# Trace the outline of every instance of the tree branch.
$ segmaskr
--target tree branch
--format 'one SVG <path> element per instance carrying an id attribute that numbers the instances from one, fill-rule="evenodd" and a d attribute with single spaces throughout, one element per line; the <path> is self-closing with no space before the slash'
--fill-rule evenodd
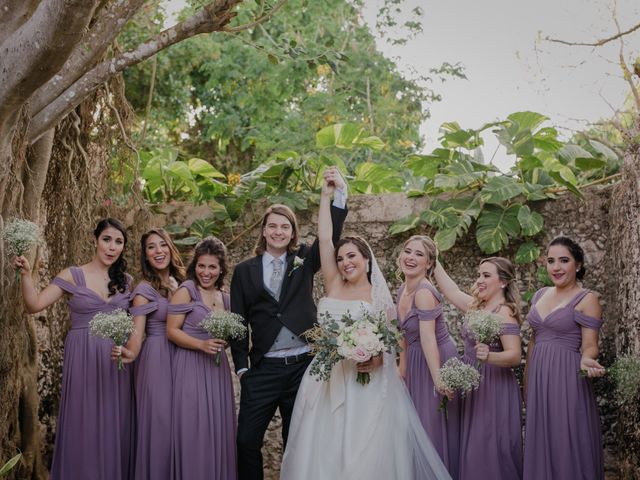
<path id="1" fill-rule="evenodd" d="M 108 79 L 127 68 L 149 58 L 164 49 L 181 41 L 199 34 L 223 30 L 236 13 L 232 9 L 244 0 L 216 0 L 202 9 L 186 20 L 162 32 L 154 38 L 140 45 L 134 50 L 123 53 L 111 59 L 101 62 L 74 83 L 33 117 L 28 136 L 30 144 L 36 141 L 45 131 L 54 126 L 67 114 Z"/>
<path id="2" fill-rule="evenodd" d="M 593 42 L 571 42 L 560 39 L 553 38 L 548 36 L 544 39 L 554 43 L 559 43 L 564 45 L 575 46 L 581 46 L 598 47 L 615 40 L 619 39 L 636 31 L 640 29 L 640 23 L 623 32 L 618 31 L 618 33 L 610 37 Z"/>
<path id="3" fill-rule="evenodd" d="M 106 10 L 100 14 L 85 37 L 82 42 L 78 43 L 63 66 L 57 73 L 54 79 L 39 88 L 29 100 L 31 116 L 35 115 L 39 112 L 49 103 L 61 94 L 77 80 L 94 66 L 103 56 L 106 51 L 126 24 L 140 8 L 145 0 L 132 0 L 125 2 L 112 2 Z"/>
<path id="4" fill-rule="evenodd" d="M 3 54 L 0 63 L 0 118 L 21 107 L 34 91 L 49 80 L 62 66 L 75 46 L 82 37 L 94 12 L 96 0 L 43 0 L 31 17 L 5 40 L 2 45 Z"/>
<path id="5" fill-rule="evenodd" d="M 0 0 L 0 12 L 3 12 L 0 16 L 0 47 L 4 41 L 30 18 L 33 14 L 37 7 L 39 0 Z"/>
<path id="6" fill-rule="evenodd" d="M 247 30 L 256 26 L 266 21 L 276 13 L 288 0 L 280 0 L 270 11 L 265 14 L 260 16 L 254 21 L 247 24 L 229 28 L 225 28 L 224 31 L 228 33 L 236 33 L 242 31 Z M 264 9 L 264 2 L 261 6 L 262 9 Z"/>

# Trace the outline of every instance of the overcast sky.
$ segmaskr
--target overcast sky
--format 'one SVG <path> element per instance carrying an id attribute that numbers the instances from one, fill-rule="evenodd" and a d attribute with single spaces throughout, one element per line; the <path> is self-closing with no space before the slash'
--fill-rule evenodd
<path id="1" fill-rule="evenodd" d="M 617 32 L 612 14 L 613 0 L 406 0 L 407 7 L 421 6 L 424 11 L 424 33 L 406 45 L 393 48 L 381 40 L 380 47 L 388 56 L 397 57 L 401 69 L 407 70 L 411 67 L 422 73 L 445 62 L 465 65 L 468 80 L 451 80 L 442 85 L 434 84 L 435 90 L 442 94 L 443 100 L 430 106 L 432 117 L 422 127 L 429 151 L 436 147 L 439 125 L 446 121 L 458 121 L 463 128 L 478 128 L 484 123 L 503 118 L 515 111 L 534 110 L 551 118 L 550 124 L 570 129 L 579 129 L 591 122 L 612 116 L 614 108 L 621 108 L 629 90 L 616 63 L 621 45 L 617 41 L 601 48 L 566 46 L 540 40 L 548 36 L 570 41 L 591 42 L 610 37 Z M 640 22 L 640 0 L 618 0 L 617 7 L 620 26 L 623 31 Z M 625 38 L 627 59 L 640 56 L 640 30 Z M 369 0 L 367 21 L 373 20 L 380 0 Z M 501 151 L 494 162 L 502 169 L 507 169 L 511 162 Z M 484 155 L 491 156 L 493 148 Z"/>

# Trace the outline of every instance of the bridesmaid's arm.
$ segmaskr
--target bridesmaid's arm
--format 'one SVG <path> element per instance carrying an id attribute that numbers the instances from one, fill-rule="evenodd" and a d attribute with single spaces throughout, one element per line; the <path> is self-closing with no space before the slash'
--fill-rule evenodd
<path id="1" fill-rule="evenodd" d="M 31 268 L 27 259 L 23 256 L 18 256 L 14 262 L 14 267 L 20 269 L 21 289 L 22 294 L 26 311 L 31 314 L 40 312 L 57 301 L 63 296 L 64 292 L 61 288 L 54 284 L 50 284 L 38 294 L 34 285 L 31 275 Z M 72 275 L 69 269 L 65 269 L 58 276 L 64 280 L 73 283 Z"/>
<path id="2" fill-rule="evenodd" d="M 443 395 L 447 395 L 451 393 L 446 391 L 441 382 L 440 374 L 441 360 L 435 332 L 436 321 L 428 320 L 419 320 L 420 343 L 435 387 L 438 392 Z M 438 304 L 433 294 L 428 289 L 421 289 L 416 292 L 415 299 L 416 308 L 423 310 L 430 310 L 436 308 Z"/>
<path id="3" fill-rule="evenodd" d="M 182 348 L 196 350 L 209 354 L 215 354 L 225 349 L 226 344 L 223 340 L 215 339 L 208 339 L 204 340 L 195 338 L 189 335 L 182 330 L 186 314 L 177 314 L 171 313 L 167 315 L 167 335 L 170 341 Z M 182 287 L 176 291 L 171 300 L 171 305 L 183 305 L 191 302 L 191 296 L 186 288 Z"/>
<path id="4" fill-rule="evenodd" d="M 481 343 L 476 344 L 475 348 L 478 359 L 489 364 L 504 367 L 515 367 L 519 365 L 521 360 L 521 339 L 519 335 L 500 335 L 500 341 L 502 345 L 503 351 L 499 352 L 491 352 L 488 345 Z M 501 317 L 504 323 L 510 323 L 518 326 L 516 318 L 512 315 L 511 310 L 508 306 L 502 306 L 497 315 Z"/>
<path id="5" fill-rule="evenodd" d="M 406 374 L 406 354 L 407 344 L 406 340 L 403 336 L 399 342 L 401 350 L 399 356 L 399 361 L 398 372 L 401 378 L 405 380 Z"/>
<path id="6" fill-rule="evenodd" d="M 434 277 L 437 282 L 438 288 L 447 299 L 451 303 L 459 310 L 464 313 L 466 313 L 473 302 L 473 297 L 461 291 L 456 283 L 451 279 L 438 260 L 436 260 L 436 267 L 434 270 Z"/>
<path id="7" fill-rule="evenodd" d="M 581 329 L 581 352 L 582 356 L 580 364 L 580 369 L 586 371 L 588 377 L 600 377 L 606 374 L 606 370 L 597 360 L 599 353 L 598 340 L 599 342 L 599 330 L 583 327 Z M 585 297 L 578 305 L 576 309 L 580 312 L 594 318 L 601 319 L 602 311 L 597 295 L 593 293 L 589 293 Z"/>
<path id="8" fill-rule="evenodd" d="M 125 346 L 120 347 L 118 346 L 113 346 L 111 356 L 112 360 L 117 360 L 120 353 L 123 363 L 132 363 L 137 357 L 141 349 L 146 328 L 146 315 L 136 315 L 133 319 L 135 327 L 134 333 L 129 338 Z M 138 307 L 150 303 L 149 300 L 141 295 L 136 295 L 133 300 L 132 307 Z"/>

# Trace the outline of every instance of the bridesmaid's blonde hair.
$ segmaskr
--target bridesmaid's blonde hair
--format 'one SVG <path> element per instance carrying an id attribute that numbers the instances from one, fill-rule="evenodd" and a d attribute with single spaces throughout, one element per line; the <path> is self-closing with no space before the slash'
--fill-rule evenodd
<path id="1" fill-rule="evenodd" d="M 423 235 L 414 235 L 407 239 L 404 243 L 402 249 L 404 250 L 409 243 L 413 241 L 419 241 L 424 248 L 427 256 L 428 261 L 432 264 L 426 269 L 425 277 L 431 281 L 432 281 L 432 276 L 436 266 L 437 251 L 437 247 L 435 243 L 429 236 Z"/>
<path id="2" fill-rule="evenodd" d="M 495 266 L 500 280 L 505 284 L 504 292 L 505 304 L 509 308 L 519 324 L 523 323 L 520 308 L 521 297 L 517 281 L 515 268 L 510 260 L 503 257 L 489 257 L 482 260 L 479 265 L 486 263 L 490 263 Z M 474 291 L 474 301 L 470 308 L 474 309 L 480 309 L 484 302 L 480 300 Z"/>

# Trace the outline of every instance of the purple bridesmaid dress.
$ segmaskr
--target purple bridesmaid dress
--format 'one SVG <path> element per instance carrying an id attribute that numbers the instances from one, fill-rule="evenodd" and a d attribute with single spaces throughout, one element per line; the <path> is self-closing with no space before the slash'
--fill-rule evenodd
<path id="1" fill-rule="evenodd" d="M 215 356 L 194 350 L 176 347 L 173 364 L 173 409 L 171 469 L 171 479 L 176 480 L 237 480 L 236 452 L 236 415 L 230 367 L 226 355 L 222 352 L 220 366 L 215 366 Z M 193 337 L 201 339 L 210 338 L 199 324 L 211 310 L 203 302 L 199 291 L 193 281 L 187 280 L 180 286 L 187 289 L 191 295 L 192 303 L 180 305 L 169 305 L 168 314 L 186 314 L 182 330 Z M 224 309 L 229 310 L 229 296 L 224 294 Z"/>
<path id="2" fill-rule="evenodd" d="M 141 282 L 132 294 L 132 299 L 139 295 L 150 302 L 130 309 L 131 315 L 146 315 L 145 339 L 135 365 L 136 416 L 137 420 L 135 480 L 169 480 L 170 476 L 171 419 L 172 385 L 172 358 L 174 347 L 169 341 L 166 335 L 166 321 L 168 301 L 147 282 Z"/>
<path id="3" fill-rule="evenodd" d="M 106 301 L 86 286 L 83 271 L 78 267 L 70 267 L 74 283 L 68 282 L 58 277 L 54 278 L 53 283 L 71 295 L 69 302 L 71 326 L 65 339 L 60 406 L 50 480 L 86 479 L 99 480 L 130 480 L 133 463 L 132 452 L 133 396 L 131 367 L 127 365 L 119 371 L 116 363 L 111 360 L 112 341 L 94 337 L 89 334 L 88 323 L 99 312 L 108 312 L 119 308 L 128 310 L 130 294 L 128 289 L 123 293 L 118 292 Z"/>
<path id="4" fill-rule="evenodd" d="M 535 343 L 529 359 L 526 405 L 526 418 L 524 458 L 524 480 L 589 479 L 604 479 L 604 468 L 600 424 L 596 401 L 589 379 L 579 377 L 580 361 L 581 331 L 583 327 L 597 330 L 602 326 L 602 321 L 575 310 L 575 306 L 588 294 L 589 290 L 582 290 L 565 306 L 554 310 L 543 320 L 535 307 L 544 292 L 543 288 L 533 296 L 532 307 L 527 318 L 535 334 Z"/>
<path id="5" fill-rule="evenodd" d="M 443 396 L 436 393 L 433 381 L 421 346 L 420 339 L 419 325 L 421 321 L 436 321 L 435 332 L 442 365 L 449 359 L 457 356 L 457 349 L 449 334 L 447 326 L 444 320 L 441 295 L 431 284 L 421 284 L 418 289 L 426 288 L 431 291 L 440 304 L 436 308 L 429 310 L 417 309 L 415 305 L 415 296 L 409 311 L 400 326 L 404 333 L 407 345 L 406 360 L 407 364 L 405 382 L 421 421 L 430 439 L 440 456 L 449 473 L 454 480 L 458 478 L 459 470 L 460 424 L 460 411 L 461 403 L 459 399 L 450 400 L 447 406 L 448 416 L 437 410 Z M 398 292 L 399 299 L 405 286 L 403 283 Z"/>
<path id="6" fill-rule="evenodd" d="M 482 376 L 480 387 L 462 399 L 462 419 L 460 457 L 460 480 L 517 480 L 522 478 L 522 402 L 519 385 L 511 368 L 482 363 L 479 369 Z M 462 333 L 465 345 L 464 362 L 473 365 L 478 365 L 474 347 L 476 343 L 465 324 Z M 502 335 L 520 336 L 520 327 L 512 323 L 502 323 Z M 499 352 L 503 350 L 499 339 L 489 345 L 491 352 Z"/>

